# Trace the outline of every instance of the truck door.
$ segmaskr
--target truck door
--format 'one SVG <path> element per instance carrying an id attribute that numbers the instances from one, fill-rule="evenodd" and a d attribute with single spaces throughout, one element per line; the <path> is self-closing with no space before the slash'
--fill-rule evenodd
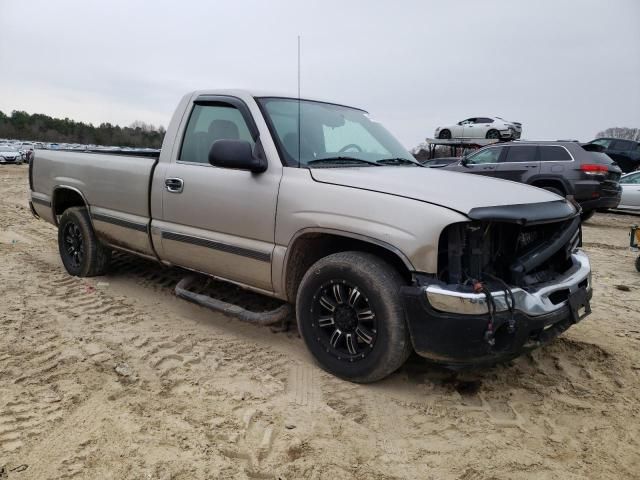
<path id="1" fill-rule="evenodd" d="M 215 167 L 208 163 L 208 154 L 211 146 L 217 139 L 247 140 L 258 153 L 261 149 L 258 131 L 248 106 L 238 98 L 221 96 L 207 96 L 195 101 L 185 127 L 177 137 L 172 159 L 165 171 L 162 198 L 162 220 L 154 223 L 160 231 L 162 258 L 175 264 L 268 291 L 272 291 L 271 262 L 274 247 L 275 221 L 278 186 L 282 173 L 281 165 L 270 165 L 266 172 L 257 174 L 246 171 Z"/>
<path id="2" fill-rule="evenodd" d="M 519 182 L 525 183 L 530 176 L 537 175 L 540 171 L 540 162 L 538 154 L 538 147 L 534 145 L 513 145 L 508 147 L 506 153 L 501 159 L 496 177 Z"/>

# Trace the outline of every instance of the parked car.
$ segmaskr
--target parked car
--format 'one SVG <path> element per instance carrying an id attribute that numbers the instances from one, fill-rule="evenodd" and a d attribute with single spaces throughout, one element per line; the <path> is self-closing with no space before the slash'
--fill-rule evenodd
<path id="1" fill-rule="evenodd" d="M 35 154 L 35 148 L 33 143 L 25 142 L 23 142 L 20 147 L 20 151 L 24 152 L 25 157 L 25 161 L 30 162 L 31 162 Z"/>
<path id="2" fill-rule="evenodd" d="M 22 164 L 22 155 L 19 150 L 15 147 L 6 144 L 4 145 L 0 145 L 0 163 L 9 163 Z"/>
<path id="3" fill-rule="evenodd" d="M 589 145 L 583 146 L 576 142 L 523 142 L 503 143 L 485 147 L 468 156 L 462 158 L 459 162 L 443 167 L 444 169 L 511 180 L 542 188 L 564 197 L 571 196 L 581 205 L 583 221 L 589 219 L 597 209 L 617 207 L 621 196 L 621 188 L 619 184 L 621 170 L 606 154 L 590 150 Z"/>
<path id="4" fill-rule="evenodd" d="M 170 265 L 175 265 L 216 276 L 295 305 L 299 331 L 306 345 L 322 367 L 336 375 L 359 383 L 383 378 L 401 366 L 411 351 L 448 365 L 479 365 L 512 358 L 550 341 L 590 312 L 590 262 L 580 248 L 580 221 L 576 207 L 564 198 L 530 186 L 421 167 L 393 136 L 359 109 L 329 103 L 276 96 L 261 96 L 238 90 L 192 92 L 181 99 L 169 125 L 158 158 L 95 153 L 43 151 L 30 166 L 31 208 L 36 215 L 57 226 L 60 256 L 69 275 L 81 276 L 102 275 L 107 269 L 112 249 L 120 249 Z"/>
<path id="5" fill-rule="evenodd" d="M 620 180 L 620 184 L 622 188 L 622 193 L 620 202 L 617 208 L 624 210 L 640 210 L 640 171 L 636 171 L 622 176 Z"/>
<path id="6" fill-rule="evenodd" d="M 617 163 L 624 173 L 628 173 L 636 170 L 640 168 L 640 142 L 629 140 L 613 138 L 598 138 L 588 143 L 599 145 L 603 148 L 605 153 Z"/>
<path id="7" fill-rule="evenodd" d="M 522 124 L 518 122 L 513 122 L 507 121 L 499 117 L 473 117 L 461 121 L 454 125 L 439 127 L 435 130 L 435 138 L 444 139 L 475 138 L 498 139 L 504 139 L 511 140 L 520 138 L 522 131 Z"/>
<path id="8" fill-rule="evenodd" d="M 441 157 L 432 159 L 420 162 L 423 166 L 431 168 L 439 168 L 459 161 L 461 157 Z"/>

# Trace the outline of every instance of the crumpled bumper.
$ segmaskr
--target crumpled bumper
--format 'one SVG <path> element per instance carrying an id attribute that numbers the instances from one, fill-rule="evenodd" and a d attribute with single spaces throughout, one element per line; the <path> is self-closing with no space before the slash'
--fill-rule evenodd
<path id="1" fill-rule="evenodd" d="M 513 317 L 515 329 L 511 332 L 508 326 L 512 314 L 508 311 L 506 292 L 500 291 L 492 292 L 497 312 L 493 317 L 494 345 L 488 344 L 486 337 L 489 315 L 485 294 L 463 293 L 435 285 L 404 287 L 403 294 L 406 316 L 414 348 L 418 354 L 429 359 L 454 366 L 471 366 L 494 363 L 507 360 L 547 343 L 590 313 L 589 301 L 592 295 L 590 266 L 588 258 L 583 252 L 577 251 L 572 254 L 573 267 L 561 277 L 528 291 L 518 288 L 511 289 L 516 303 Z"/>

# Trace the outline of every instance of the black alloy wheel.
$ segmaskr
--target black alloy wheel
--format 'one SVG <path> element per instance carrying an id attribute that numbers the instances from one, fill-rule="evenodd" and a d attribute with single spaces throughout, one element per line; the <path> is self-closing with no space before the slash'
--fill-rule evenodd
<path id="1" fill-rule="evenodd" d="M 322 368 L 339 377 L 353 382 L 366 383 L 382 379 L 396 370 L 405 362 L 412 350 L 412 346 L 406 321 L 401 291 L 406 282 L 398 270 L 382 259 L 370 253 L 355 251 L 345 251 L 323 257 L 309 268 L 300 282 L 296 298 L 296 317 L 299 331 L 308 349 Z"/>
<path id="2" fill-rule="evenodd" d="M 60 217 L 58 224 L 58 242 L 60 257 L 65 268 L 70 275 L 84 277 L 102 275 L 106 273 L 111 257 L 111 250 L 97 238 L 88 212 L 85 207 L 71 207 L 64 211 Z"/>
<path id="3" fill-rule="evenodd" d="M 313 298 L 312 315 L 313 319 L 312 326 L 319 341 L 327 351 L 338 360 L 352 362 L 365 358 L 373 350 L 377 336 L 377 318 L 374 309 L 367 298 L 359 287 L 344 280 L 332 280 L 320 286 Z"/>
<path id="4" fill-rule="evenodd" d="M 84 259 L 84 242 L 82 233 L 79 227 L 74 223 L 69 222 L 64 227 L 63 233 L 64 247 L 68 260 L 73 268 L 80 268 Z"/>

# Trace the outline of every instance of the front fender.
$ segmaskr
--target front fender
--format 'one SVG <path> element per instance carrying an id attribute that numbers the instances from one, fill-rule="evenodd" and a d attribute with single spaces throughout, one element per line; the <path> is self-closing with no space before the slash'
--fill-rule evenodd
<path id="1" fill-rule="evenodd" d="M 391 246 L 411 267 L 411 271 L 436 274 L 438 245 L 441 232 L 448 224 L 469 221 L 466 216 L 447 208 L 408 198 L 361 189 L 312 181 L 308 170 L 288 168 L 284 172 L 279 192 L 275 239 L 276 247 L 287 247 L 299 232 L 311 229 L 330 230 L 345 232 L 355 237 L 367 238 L 385 246 Z"/>

